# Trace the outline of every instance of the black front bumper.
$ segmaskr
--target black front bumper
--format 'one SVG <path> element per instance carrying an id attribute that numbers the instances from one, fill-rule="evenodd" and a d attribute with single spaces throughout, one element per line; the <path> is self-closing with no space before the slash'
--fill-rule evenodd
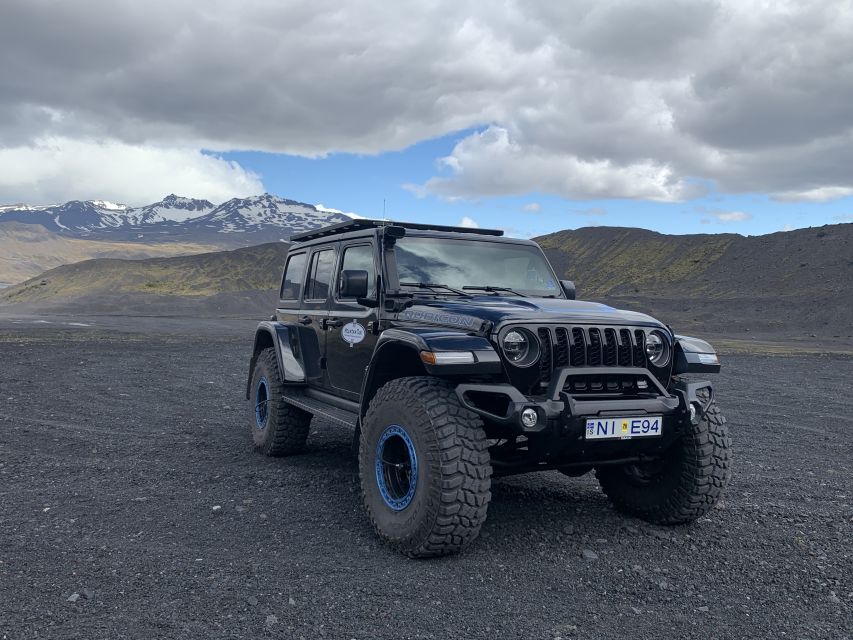
<path id="1" fill-rule="evenodd" d="M 700 421 L 713 396 L 711 384 L 706 381 L 677 381 L 668 392 L 648 369 L 629 367 L 566 367 L 555 370 L 547 392 L 544 396 L 525 396 L 511 384 L 461 384 L 455 389 L 462 404 L 482 417 L 486 423 L 503 432 L 528 437 L 531 457 L 541 460 L 550 460 L 552 465 L 606 461 L 622 457 L 653 456 L 669 447 L 693 421 Z M 663 415 L 662 436 L 617 440 L 585 440 L 587 418 L 641 417 Z M 573 376 L 596 376 L 639 376 L 647 381 L 648 392 L 634 397 L 585 397 L 564 391 L 567 380 Z M 526 426 L 520 417 L 526 408 L 535 410 L 538 418 L 535 426 Z M 698 391 L 707 388 L 708 396 L 700 400 Z M 496 396 L 503 396 L 499 402 L 483 401 Z M 506 409 L 500 413 L 493 411 L 496 406 Z"/>

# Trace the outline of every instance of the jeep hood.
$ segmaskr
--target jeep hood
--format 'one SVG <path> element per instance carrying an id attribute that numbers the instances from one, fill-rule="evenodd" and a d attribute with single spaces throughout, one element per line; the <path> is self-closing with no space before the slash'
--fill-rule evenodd
<path id="1" fill-rule="evenodd" d="M 646 314 L 614 308 L 604 304 L 583 301 L 543 298 L 523 298 L 503 296 L 478 296 L 460 299 L 440 298 L 430 300 L 417 299 L 415 305 L 400 314 L 400 319 L 430 324 L 477 329 L 482 321 L 488 321 L 495 325 L 510 322 L 585 324 L 632 325 L 654 326 L 664 328 L 663 324 Z"/>

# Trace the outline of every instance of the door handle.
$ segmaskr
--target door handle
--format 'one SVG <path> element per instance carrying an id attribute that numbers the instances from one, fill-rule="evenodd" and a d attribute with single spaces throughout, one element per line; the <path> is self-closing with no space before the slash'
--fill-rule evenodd
<path id="1" fill-rule="evenodd" d="M 303 325 L 310 325 L 313 321 L 311 317 L 306 315 L 302 315 L 298 320 L 299 323 Z"/>
<path id="2" fill-rule="evenodd" d="M 324 329 L 338 328 L 343 326 L 344 322 L 339 319 L 336 318 L 332 319 L 325 319 L 323 323 Z"/>

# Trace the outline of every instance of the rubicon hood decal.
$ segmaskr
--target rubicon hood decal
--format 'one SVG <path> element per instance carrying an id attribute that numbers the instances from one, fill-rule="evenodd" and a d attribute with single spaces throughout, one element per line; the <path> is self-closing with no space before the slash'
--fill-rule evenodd
<path id="1" fill-rule="evenodd" d="M 407 320 L 417 322 L 425 322 L 443 325 L 449 325 L 472 329 L 478 328 L 482 321 L 480 318 L 450 313 L 439 310 L 437 311 L 413 308 L 402 312 L 399 317 L 402 320 Z"/>

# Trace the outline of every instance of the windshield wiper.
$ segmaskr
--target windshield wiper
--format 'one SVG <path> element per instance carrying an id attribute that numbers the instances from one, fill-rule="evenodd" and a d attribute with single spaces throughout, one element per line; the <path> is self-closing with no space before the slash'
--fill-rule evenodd
<path id="1" fill-rule="evenodd" d="M 521 297 L 529 297 L 524 294 L 518 292 L 510 288 L 506 287 L 484 286 L 464 286 L 463 289 L 466 290 L 480 290 L 495 294 L 496 295 L 500 292 L 506 292 Z"/>
<path id="2" fill-rule="evenodd" d="M 457 295 L 471 297 L 463 291 L 456 289 L 445 284 L 416 282 L 400 282 L 401 287 L 409 286 L 407 287 L 416 287 L 422 289 L 429 289 L 434 291 L 438 289 L 443 289 L 451 292 Z"/>

